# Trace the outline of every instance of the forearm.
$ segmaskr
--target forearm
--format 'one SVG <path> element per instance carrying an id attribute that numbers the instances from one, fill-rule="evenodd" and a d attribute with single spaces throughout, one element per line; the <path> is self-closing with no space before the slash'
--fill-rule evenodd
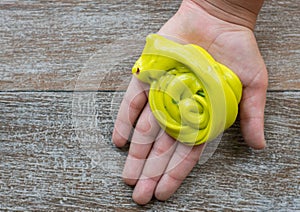
<path id="1" fill-rule="evenodd" d="M 257 16 L 263 4 L 264 0 L 189 0 L 194 2 L 205 10 L 210 14 L 222 20 L 236 24 L 241 25 L 253 30 L 255 25 Z M 189 1 L 185 0 L 183 1 Z"/>

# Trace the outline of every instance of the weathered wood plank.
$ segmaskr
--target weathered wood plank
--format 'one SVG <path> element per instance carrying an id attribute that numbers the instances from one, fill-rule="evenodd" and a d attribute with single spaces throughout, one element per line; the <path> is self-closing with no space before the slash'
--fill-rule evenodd
<path id="1" fill-rule="evenodd" d="M 83 1 L 56 1 L 1 1 L 0 6 L 0 91 L 22 90 L 105 90 L 126 89 L 130 75 L 130 68 L 141 51 L 147 34 L 156 32 L 169 17 L 176 12 L 180 2 L 167 0 L 159 1 L 110 1 L 106 0 L 96 1 L 89 0 Z M 299 4 L 298 0 L 267 0 L 259 17 L 256 34 L 264 58 L 268 67 L 270 83 L 269 90 L 299 90 L 300 68 L 300 27 Z"/>
<path id="2" fill-rule="evenodd" d="M 288 89 L 293 90 L 300 90 L 300 10 L 300 3 L 296 0 L 288 0 L 280 1 L 266 0 L 264 5 L 258 18 L 257 25 L 255 31 L 259 47 L 268 69 L 269 75 L 269 90 L 284 90 Z"/>
<path id="3" fill-rule="evenodd" d="M 87 0 L 79 3 L 67 1 L 45 1 L 41 3 L 32 1 L 26 2 L 14 1 L 0 2 L 1 56 L 0 70 L 1 78 L 1 90 L 70 90 L 74 89 L 77 77 L 82 71 L 93 55 L 117 42 L 121 45 L 109 52 L 103 52 L 111 56 L 107 59 L 100 59 L 97 63 L 106 63 L 113 69 L 120 68 L 123 70 L 115 70 L 114 76 L 121 74 L 129 75 L 128 70 L 134 59 L 130 57 L 140 54 L 146 35 L 158 29 L 158 18 L 153 18 L 160 12 L 159 21 L 167 17 L 172 11 L 165 13 L 170 7 L 155 10 L 155 6 L 161 6 L 160 3 L 143 1 L 93 1 Z M 119 48 L 127 51 L 125 61 L 116 61 Z M 135 46 L 127 45 L 129 41 Z M 103 71 L 100 69 L 100 78 Z M 113 82 L 111 77 L 109 85 Z M 115 87 L 119 82 L 114 82 Z M 125 62 L 129 57 L 130 61 Z M 150 18 L 153 19 L 150 24 Z"/>
<path id="4" fill-rule="evenodd" d="M 131 188 L 123 184 L 120 177 L 124 161 L 127 153 L 125 149 L 117 149 L 111 143 L 111 134 L 113 126 L 113 120 L 123 93 L 100 92 L 1 92 L 0 99 L 0 210 L 84 210 L 88 211 L 99 210 L 122 210 L 139 211 L 143 209 L 148 209 L 160 211 L 175 210 L 217 210 L 266 211 L 295 210 L 300 208 L 300 141 L 299 137 L 300 115 L 300 92 L 268 92 L 266 112 L 266 138 L 269 146 L 263 151 L 255 152 L 245 146 L 239 133 L 239 128 L 237 123 L 225 133 L 221 143 L 214 156 L 206 164 L 197 166 L 172 198 L 165 202 L 153 201 L 145 207 L 141 207 L 134 204 L 131 199 Z"/>

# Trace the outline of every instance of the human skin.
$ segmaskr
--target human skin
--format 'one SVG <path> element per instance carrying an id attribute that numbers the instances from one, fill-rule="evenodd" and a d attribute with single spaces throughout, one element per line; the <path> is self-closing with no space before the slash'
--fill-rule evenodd
<path id="1" fill-rule="evenodd" d="M 243 85 L 243 93 L 239 108 L 241 132 L 246 143 L 253 149 L 263 149 L 266 144 L 264 136 L 264 111 L 268 81 L 266 68 L 257 45 L 253 31 L 258 13 L 264 1 L 232 0 L 228 1 L 216 0 L 184 0 L 176 14 L 159 30 L 159 34 L 181 43 L 192 43 L 200 46 L 207 50 L 217 61 L 227 66 L 238 75 Z M 147 85 L 133 77 L 125 94 L 118 113 L 113 134 L 114 144 L 118 147 L 124 146 L 130 138 L 131 130 L 135 124 L 128 155 L 123 172 L 123 180 L 129 185 L 135 186 L 133 193 L 133 200 L 139 204 L 147 204 L 154 196 L 159 200 L 167 200 L 177 189 L 198 161 L 204 146 L 201 145 L 190 147 L 176 141 L 165 133 L 159 126 L 153 116 L 147 101 L 148 89 Z"/>

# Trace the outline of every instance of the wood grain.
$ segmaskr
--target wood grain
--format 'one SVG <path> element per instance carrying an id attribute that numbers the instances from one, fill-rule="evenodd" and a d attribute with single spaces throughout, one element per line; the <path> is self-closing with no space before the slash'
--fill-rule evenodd
<path id="1" fill-rule="evenodd" d="M 68 90 L 125 90 L 127 86 L 131 67 L 143 48 L 145 38 L 147 34 L 156 32 L 176 11 L 181 1 L 166 0 L 160 1 L 109 1 L 105 0 L 97 1 L 88 0 L 84 1 L 49 1 L 5 1 L 0 3 L 0 90 L 4 91 L 25 90 L 35 90 L 46 91 L 57 90 L 61 91 Z M 300 50 L 300 25 L 299 4 L 298 0 L 267 0 L 259 17 L 255 33 L 263 56 L 266 62 L 269 72 L 269 90 L 300 90 Z"/>
<path id="2" fill-rule="evenodd" d="M 259 152 L 249 149 L 243 142 L 239 132 L 239 127 L 237 123 L 223 135 L 221 144 L 211 159 L 203 165 L 197 165 L 174 196 L 165 202 L 152 201 L 144 207 L 137 206 L 131 199 L 132 188 L 123 183 L 120 176 L 127 153 L 126 149 L 119 149 L 114 147 L 111 142 L 111 134 L 115 115 L 123 94 L 118 92 L 2 92 L 0 98 L 0 133 L 1 137 L 0 148 L 0 210 L 64 210 L 73 211 L 118 210 L 139 211 L 147 209 L 156 211 L 181 210 L 191 211 L 198 210 L 215 210 L 266 211 L 295 210 L 300 208 L 299 190 L 300 180 L 300 141 L 299 137 L 300 115 L 300 92 L 269 93 L 266 111 L 266 127 L 265 131 L 268 147 L 264 150 Z"/>
<path id="3" fill-rule="evenodd" d="M 204 211 L 300 211 L 300 86 L 300 6 L 298 0 L 267 0 L 259 16 L 255 32 L 261 52 L 265 60 L 269 73 L 269 85 L 265 115 L 265 131 L 268 147 L 262 151 L 255 151 L 244 145 L 237 123 L 224 133 L 220 145 L 212 158 L 202 165 L 198 164 L 176 193 L 167 202 L 159 202 L 154 199 L 144 207 L 138 206 L 131 200 L 132 188 L 124 184 L 120 178 L 128 147 L 121 149 L 112 146 L 111 133 L 120 102 L 131 76 L 130 71 L 132 65 L 141 52 L 146 35 L 157 31 L 176 11 L 181 1 L 168 0 L 156 1 L 87 0 L 81 1 L 58 0 L 28 1 L 6 0 L 0 2 L 0 178 L 0 211 Z"/>

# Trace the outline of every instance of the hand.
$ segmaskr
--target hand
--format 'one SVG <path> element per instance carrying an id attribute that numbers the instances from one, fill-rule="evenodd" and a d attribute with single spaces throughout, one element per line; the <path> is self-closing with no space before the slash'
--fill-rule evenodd
<path id="1" fill-rule="evenodd" d="M 243 136 L 248 145 L 255 149 L 261 149 L 265 147 L 264 130 L 264 109 L 266 97 L 267 81 L 267 73 L 265 65 L 260 53 L 252 30 L 242 25 L 232 23 L 215 17 L 208 12 L 193 1 L 183 1 L 179 10 L 161 29 L 158 33 L 169 38 L 179 42 L 196 44 L 204 48 L 219 62 L 224 64 L 233 70 L 239 77 L 243 84 L 243 95 L 240 104 L 240 123 Z M 139 204 L 145 204 L 149 202 L 153 195 L 160 200 L 166 200 L 174 193 L 198 161 L 204 146 L 202 145 L 190 147 L 177 142 L 169 136 L 160 128 L 152 114 L 147 102 L 148 86 L 140 82 L 133 77 L 120 107 L 113 134 L 113 140 L 116 146 L 121 147 L 125 145 L 129 138 L 134 122 L 136 125 L 132 137 L 128 156 L 124 167 L 123 176 L 125 182 L 130 185 L 135 185 L 133 193 L 133 199 Z"/>

